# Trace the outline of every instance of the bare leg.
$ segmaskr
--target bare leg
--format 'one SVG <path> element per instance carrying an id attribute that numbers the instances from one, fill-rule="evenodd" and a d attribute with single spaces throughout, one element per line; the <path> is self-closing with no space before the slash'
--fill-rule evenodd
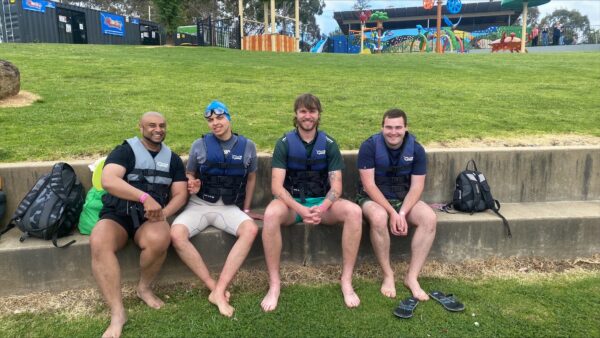
<path id="1" fill-rule="evenodd" d="M 383 275 L 383 280 L 380 292 L 385 296 L 391 298 L 396 298 L 396 293 L 394 273 L 391 266 L 390 257 L 390 238 L 388 226 L 388 215 L 384 208 L 372 201 L 364 202 L 362 209 L 370 227 L 370 236 L 373 249 L 376 257 L 382 269 Z"/>
<path id="2" fill-rule="evenodd" d="M 322 223 L 327 224 L 336 224 L 343 221 L 342 245 L 343 259 L 342 274 L 340 280 L 341 288 L 346 306 L 350 308 L 359 307 L 360 301 L 352 286 L 352 276 L 358 253 L 362 232 L 362 212 L 359 206 L 347 200 L 340 199 L 333 204 L 328 211 L 325 212 L 322 217 Z"/>
<path id="3" fill-rule="evenodd" d="M 269 289 L 261 303 L 262 310 L 266 312 L 275 310 L 278 304 L 278 300 L 280 293 L 280 259 L 282 247 L 281 228 L 281 224 L 292 224 L 295 219 L 295 212 L 291 210 L 282 202 L 278 200 L 274 200 L 266 207 L 262 233 L 262 238 L 265 254 L 265 258 L 269 275 Z"/>
<path id="4" fill-rule="evenodd" d="M 410 289 L 414 297 L 422 301 L 428 300 L 429 296 L 420 286 L 417 279 L 422 268 L 425 262 L 435 237 L 436 229 L 437 217 L 432 209 L 422 201 L 418 201 L 407 216 L 407 221 L 412 225 L 417 227 L 411 243 L 411 258 L 407 274 L 404 280 L 405 286 Z"/>
<path id="5" fill-rule="evenodd" d="M 120 337 L 123 327 L 127 320 L 126 312 L 123 306 L 120 281 L 120 268 L 116 253 L 126 245 L 128 239 L 128 235 L 124 228 L 114 221 L 113 220 L 100 220 L 94 228 L 90 237 L 90 241 L 92 270 L 94 277 L 103 296 L 110 309 L 111 315 L 111 321 L 109 326 L 101 337 Z"/>
<path id="6" fill-rule="evenodd" d="M 211 292 L 215 289 L 216 283 L 214 279 L 211 276 L 207 267 L 198 251 L 189 239 L 189 232 L 186 226 L 181 224 L 174 224 L 171 228 L 171 238 L 173 246 L 181 259 L 192 271 L 207 287 Z"/>
<path id="7" fill-rule="evenodd" d="M 258 227 L 255 222 L 251 220 L 247 220 L 240 225 L 237 232 L 238 238 L 231 250 L 229 254 L 222 270 L 218 281 L 215 288 L 210 294 L 208 298 L 210 302 L 218 307 L 221 314 L 228 317 L 232 316 L 234 312 L 234 308 L 229 304 L 229 300 L 226 294 L 226 289 L 246 258 L 250 250 L 258 232 Z"/>
<path id="8" fill-rule="evenodd" d="M 155 295 L 151 288 L 151 284 L 154 280 L 159 272 L 162 265 L 166 257 L 168 248 L 170 243 L 169 226 L 164 220 L 160 222 L 147 222 L 141 225 L 136 234 L 134 240 L 141 250 L 140 257 L 140 280 L 137 287 L 137 296 L 141 299 L 149 306 L 155 309 L 161 308 L 165 303 Z"/>

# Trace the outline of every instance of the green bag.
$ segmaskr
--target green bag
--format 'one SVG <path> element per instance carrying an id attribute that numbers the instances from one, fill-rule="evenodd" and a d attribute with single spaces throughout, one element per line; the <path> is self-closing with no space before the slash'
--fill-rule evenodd
<path id="1" fill-rule="evenodd" d="M 87 235 L 91 234 L 93 228 L 99 219 L 99 214 L 103 206 L 102 197 L 107 192 L 104 190 L 99 190 L 94 187 L 91 187 L 87 194 L 85 202 L 80 218 L 78 227 L 81 234 Z"/>

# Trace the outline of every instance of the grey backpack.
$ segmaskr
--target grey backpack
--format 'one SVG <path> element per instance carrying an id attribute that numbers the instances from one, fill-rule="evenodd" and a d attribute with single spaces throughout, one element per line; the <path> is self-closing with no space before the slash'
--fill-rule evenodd
<path id="1" fill-rule="evenodd" d="M 55 247 L 67 247 L 75 242 L 74 240 L 62 246 L 58 245 L 57 238 L 70 235 L 77 226 L 84 202 L 84 189 L 71 166 L 63 162 L 54 164 L 51 173 L 41 176 L 36 183 L 19 204 L 9 224 L 3 233 L 16 225 L 23 233 L 19 241 L 23 242 L 26 238 L 31 236 L 48 240 L 52 240 Z"/>

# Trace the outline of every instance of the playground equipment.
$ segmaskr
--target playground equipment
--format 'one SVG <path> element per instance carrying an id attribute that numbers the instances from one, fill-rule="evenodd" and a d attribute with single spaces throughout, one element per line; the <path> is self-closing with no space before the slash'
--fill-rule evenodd
<path id="1" fill-rule="evenodd" d="M 242 41 L 241 50 L 245 50 L 283 52 L 300 52 L 299 43 L 300 39 L 299 26 L 300 21 L 299 16 L 299 0 L 294 0 L 295 17 L 293 18 L 277 15 L 275 11 L 275 0 L 267 0 L 263 1 L 264 9 L 264 22 L 244 18 L 244 0 L 238 0 L 238 4 L 240 21 L 240 33 Z M 276 23 L 275 21 L 277 17 L 294 22 L 295 30 L 293 37 L 279 34 L 276 33 Z M 244 21 L 260 24 L 264 26 L 263 34 L 259 35 L 254 35 L 244 36 Z M 271 20 L 270 25 L 270 33 L 266 33 L 269 26 L 269 16 Z"/>
<path id="2" fill-rule="evenodd" d="M 522 5 L 522 30 L 520 42 L 521 43 L 520 50 L 521 54 L 526 52 L 525 47 L 526 37 L 527 17 L 528 7 L 534 7 L 542 5 L 546 3 L 550 2 L 550 0 L 502 0 L 501 5 L 502 8 L 515 9 L 520 9 Z"/>
<path id="3" fill-rule="evenodd" d="M 323 37 L 325 38 L 319 40 L 311 49 L 310 52 L 313 53 L 322 53 L 325 45 L 326 45 L 328 39 L 327 37 Z"/>
<path id="4" fill-rule="evenodd" d="M 380 54 L 383 48 L 382 42 L 383 32 L 383 21 L 388 20 L 389 18 L 386 12 L 379 11 L 372 13 L 368 9 L 367 11 L 363 11 L 359 14 L 359 18 L 361 25 L 361 30 L 349 30 L 349 35 L 360 36 L 360 54 L 371 54 L 370 48 L 364 48 L 365 40 L 370 39 L 374 40 L 374 45 L 373 49 Z M 367 20 L 376 22 L 376 27 L 366 27 Z"/>
<path id="5" fill-rule="evenodd" d="M 436 46 L 435 51 L 438 53 L 444 53 L 444 48 L 442 48 L 442 30 L 441 26 L 442 16 L 442 6 L 443 0 L 437 0 L 437 13 Z M 446 5 L 447 10 L 452 14 L 458 14 L 462 8 L 462 4 L 461 0 L 447 0 Z M 433 8 L 433 4 L 434 0 L 423 0 L 423 5 L 424 9 L 428 10 Z M 463 50 L 464 52 L 464 45 Z"/>
<path id="6" fill-rule="evenodd" d="M 511 53 L 516 52 L 522 52 L 521 47 L 522 39 L 514 37 L 517 35 L 511 32 L 510 37 L 506 37 L 506 32 L 503 32 L 501 38 L 493 41 L 489 44 L 492 46 L 492 53 L 504 50 L 510 51 Z"/>

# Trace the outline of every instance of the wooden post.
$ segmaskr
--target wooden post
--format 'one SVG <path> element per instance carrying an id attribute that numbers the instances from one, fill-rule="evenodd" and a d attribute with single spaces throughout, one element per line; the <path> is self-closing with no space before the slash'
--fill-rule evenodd
<path id="1" fill-rule="evenodd" d="M 244 50 L 245 49 L 243 44 L 242 42 L 244 38 L 244 25 L 243 0 L 238 0 L 239 16 L 240 23 L 239 21 L 240 29 L 240 45 L 242 50 Z"/>
<path id="2" fill-rule="evenodd" d="M 527 1 L 524 1 L 523 4 L 522 25 L 521 43 L 521 47 L 520 51 L 521 53 L 525 53 L 526 32 L 527 18 L 528 9 L 528 5 Z"/>
<path id="3" fill-rule="evenodd" d="M 275 18 L 276 20 L 275 13 L 275 0 L 271 0 L 270 2 L 271 24 L 271 51 L 275 52 L 276 50 L 276 40 L 275 35 L 276 29 L 276 25 Z"/>
<path id="4" fill-rule="evenodd" d="M 438 0 L 437 5 L 437 23 L 436 44 L 436 52 L 438 53 L 442 53 L 441 36 L 441 22 L 442 4 L 442 0 Z"/>
<path id="5" fill-rule="evenodd" d="M 300 11 L 299 8 L 299 0 L 295 0 L 295 50 L 296 52 L 300 52 L 300 31 L 299 27 L 300 23 L 299 16 Z"/>
<path id="6" fill-rule="evenodd" d="M 264 16 L 264 27 L 263 38 L 261 39 L 262 43 L 262 47 L 261 51 L 266 51 L 267 49 L 267 43 L 266 38 L 269 25 L 269 6 L 267 2 L 263 2 Z"/>

